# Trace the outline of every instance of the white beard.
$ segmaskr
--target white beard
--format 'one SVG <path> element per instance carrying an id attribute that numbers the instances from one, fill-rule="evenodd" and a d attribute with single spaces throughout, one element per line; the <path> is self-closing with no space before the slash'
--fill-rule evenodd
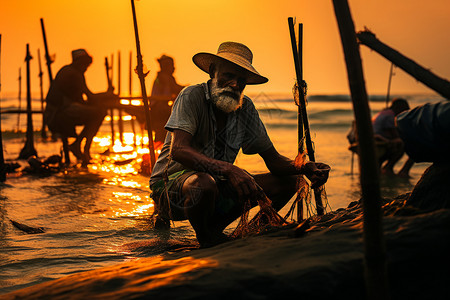
<path id="1" fill-rule="evenodd" d="M 243 99 L 244 95 L 242 91 L 241 93 L 235 91 L 230 87 L 222 88 L 218 87 L 217 80 L 212 79 L 211 88 L 211 98 L 212 102 L 216 105 L 216 107 L 226 113 L 230 113 L 236 110 L 241 107 L 243 103 Z"/>

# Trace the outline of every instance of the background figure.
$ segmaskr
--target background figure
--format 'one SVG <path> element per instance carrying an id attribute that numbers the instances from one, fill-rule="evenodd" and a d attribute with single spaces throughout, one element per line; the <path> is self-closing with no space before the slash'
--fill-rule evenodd
<path id="1" fill-rule="evenodd" d="M 395 165 L 401 158 L 405 152 L 404 147 L 404 143 L 400 137 L 395 124 L 395 120 L 396 116 L 410 108 L 408 103 L 405 99 L 397 98 L 393 100 L 389 108 L 384 109 L 374 116 L 372 120 L 375 140 L 381 141 L 385 143 L 385 152 L 379 158 L 379 162 L 382 174 L 394 175 L 393 169 Z M 398 175 L 408 177 L 409 175 L 409 171 L 413 165 L 413 161 L 408 158 Z"/>
<path id="2" fill-rule="evenodd" d="M 184 87 L 184 86 L 178 84 L 173 75 L 175 69 L 174 65 L 174 61 L 172 57 L 163 55 L 157 60 L 160 66 L 160 70 L 158 73 L 153 85 L 151 96 L 156 98 L 151 100 L 152 118 L 152 128 L 155 132 L 155 141 L 164 142 L 166 134 L 164 127 L 170 115 L 171 109 L 171 102 L 168 101 L 173 101 Z"/>
<path id="3" fill-rule="evenodd" d="M 109 91 L 105 93 L 97 94 L 92 93 L 86 85 L 84 74 L 92 62 L 92 57 L 83 49 L 72 50 L 72 63 L 61 68 L 52 82 L 46 98 L 46 107 L 44 113 L 45 121 L 51 131 L 59 134 L 63 137 L 74 137 L 77 139 L 68 147 L 74 156 L 85 164 L 87 164 L 91 158 L 90 153 L 90 148 L 93 138 L 96 134 L 106 114 L 106 107 L 102 107 L 102 100 L 118 98 Z M 85 125 L 80 134 L 76 133 L 75 125 Z M 81 151 L 81 142 L 85 138 L 84 152 Z"/>

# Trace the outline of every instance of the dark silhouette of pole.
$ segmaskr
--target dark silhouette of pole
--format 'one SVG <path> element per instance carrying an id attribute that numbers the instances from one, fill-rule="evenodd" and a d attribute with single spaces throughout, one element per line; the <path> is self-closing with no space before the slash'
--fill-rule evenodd
<path id="1" fill-rule="evenodd" d="M 111 90 L 113 85 L 112 84 L 112 80 L 110 74 L 111 67 L 110 67 L 107 56 L 106 58 L 105 56 L 105 64 L 106 74 L 107 78 L 108 90 Z M 115 144 L 115 139 L 114 120 L 114 111 L 112 107 L 110 110 L 110 116 L 111 118 L 110 123 L 112 142 L 112 148 Z"/>
<path id="2" fill-rule="evenodd" d="M 134 0 L 131 0 L 132 12 L 133 16 L 133 20 L 135 35 L 137 55 L 137 71 L 140 82 L 141 88 L 141 92 L 145 111 L 146 123 L 148 138 L 149 143 L 148 143 L 150 159 L 151 166 L 149 171 L 152 171 L 156 161 L 153 140 L 153 133 L 151 125 L 151 121 L 149 100 L 147 96 L 146 88 L 145 83 L 145 77 L 148 73 L 144 74 L 143 69 L 143 64 L 140 46 L 139 36 L 135 8 Z"/>
<path id="3" fill-rule="evenodd" d="M 447 99 L 450 100 L 450 82 L 437 76 L 433 73 L 402 54 L 396 50 L 388 46 L 376 38 L 375 34 L 369 31 L 362 31 L 357 33 L 357 36 L 360 42 L 375 51 L 412 76 L 417 80 L 421 82 Z"/>
<path id="4" fill-rule="evenodd" d="M 21 67 L 19 67 L 19 72 L 18 81 L 19 85 L 18 94 L 18 111 L 21 111 L 21 97 L 22 91 L 21 93 L 22 80 L 21 71 Z M 21 114 L 19 113 L 17 117 L 17 131 L 20 131 L 20 120 Z"/>
<path id="5" fill-rule="evenodd" d="M 34 138 L 32 118 L 31 98 L 30 69 L 30 61 L 32 57 L 29 50 L 29 43 L 26 46 L 26 80 L 27 88 L 26 92 L 27 94 L 27 124 L 26 139 L 24 147 L 20 152 L 19 159 L 27 159 L 32 156 L 38 156 L 34 146 Z"/>
<path id="6" fill-rule="evenodd" d="M 118 114 L 119 120 L 118 119 L 119 135 L 120 141 L 122 145 L 124 145 L 123 132 L 124 131 L 123 124 L 122 116 L 123 112 L 122 109 L 119 108 L 118 110 Z M 117 71 L 118 81 L 117 80 L 118 87 L 117 85 L 118 90 L 117 92 L 120 97 L 121 91 L 121 54 L 119 50 L 118 55 L 118 67 Z"/>
<path id="7" fill-rule="evenodd" d="M 394 65 L 395 64 L 391 63 L 390 72 L 389 74 L 388 85 L 386 99 L 386 109 L 389 106 L 390 96 L 391 80 L 392 82 L 393 70 Z"/>
<path id="8" fill-rule="evenodd" d="M 1 46 L 2 36 L 0 33 L 0 182 L 5 182 L 6 180 L 6 168 L 4 159 L 4 155 L 2 138 L 1 119 Z"/>
<path id="9" fill-rule="evenodd" d="M 130 51 L 129 56 L 129 96 L 132 97 L 132 68 L 133 70 L 132 63 L 132 51 Z M 135 148 L 137 146 L 137 142 L 135 124 L 135 117 L 133 116 L 131 116 L 131 124 L 133 135 L 133 140 Z"/>
<path id="10" fill-rule="evenodd" d="M 347 70 L 350 89 L 359 141 L 360 180 L 361 184 L 363 208 L 363 234 L 364 254 L 365 276 L 367 299 L 389 299 L 387 275 L 386 253 L 382 225 L 381 201 L 379 179 L 379 169 L 376 157 L 371 116 L 365 84 L 359 48 L 350 9 L 346 0 L 333 0 L 334 8 L 342 43 Z"/>
<path id="11" fill-rule="evenodd" d="M 311 138 L 308 118 L 306 108 L 306 101 L 305 97 L 306 91 L 306 84 L 303 79 L 302 66 L 301 60 L 302 56 L 297 48 L 295 35 L 295 31 L 294 27 L 293 18 L 288 18 L 288 22 L 290 33 L 295 68 L 299 92 L 299 102 L 298 106 L 301 117 L 302 126 L 298 128 L 304 132 L 306 143 L 307 153 L 310 161 L 315 162 L 315 156 Z M 317 215 L 324 215 L 324 209 L 322 201 L 321 188 L 314 188 L 314 196 L 316 205 Z M 303 151 L 303 148 L 299 145 L 299 150 Z M 302 32 L 301 35 L 299 38 L 302 38 Z M 301 42 L 299 39 L 299 45 Z M 299 136 L 300 139 L 300 133 Z"/>
<path id="12" fill-rule="evenodd" d="M 49 54 L 48 45 L 46 35 L 43 18 L 40 18 L 41 27 L 43 36 L 44 46 L 45 52 L 45 56 L 47 68 L 49 79 L 49 84 L 51 84 L 53 80 L 51 65 L 53 62 Z"/>
<path id="13" fill-rule="evenodd" d="M 42 124 L 41 135 L 43 139 L 47 139 L 46 125 L 45 122 L 43 115 L 44 109 L 44 105 L 43 86 L 43 73 L 42 69 L 41 60 L 40 50 L 38 47 L 38 57 L 39 71 L 38 78 L 39 76 L 40 95 L 41 104 L 42 118 Z"/>

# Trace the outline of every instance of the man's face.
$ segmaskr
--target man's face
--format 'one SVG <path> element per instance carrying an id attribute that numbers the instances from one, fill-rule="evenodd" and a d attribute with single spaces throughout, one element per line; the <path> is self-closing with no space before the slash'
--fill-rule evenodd
<path id="1" fill-rule="evenodd" d="M 245 72 L 233 64 L 229 63 L 218 64 L 211 83 L 211 97 L 213 102 L 216 106 L 218 108 L 226 113 L 230 113 L 242 106 L 243 98 L 243 91 L 246 85 L 246 76 Z"/>

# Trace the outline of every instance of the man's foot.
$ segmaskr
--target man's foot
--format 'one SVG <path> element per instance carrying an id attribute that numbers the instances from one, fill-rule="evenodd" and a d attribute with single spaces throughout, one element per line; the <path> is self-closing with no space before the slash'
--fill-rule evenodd
<path id="1" fill-rule="evenodd" d="M 202 248 L 209 248 L 232 240 L 232 238 L 223 233 L 218 234 L 218 235 L 206 240 L 199 240 L 200 246 Z"/>
<path id="2" fill-rule="evenodd" d="M 68 146 L 69 150 L 77 159 L 82 160 L 83 158 L 83 153 L 81 152 L 80 145 L 74 143 Z"/>

